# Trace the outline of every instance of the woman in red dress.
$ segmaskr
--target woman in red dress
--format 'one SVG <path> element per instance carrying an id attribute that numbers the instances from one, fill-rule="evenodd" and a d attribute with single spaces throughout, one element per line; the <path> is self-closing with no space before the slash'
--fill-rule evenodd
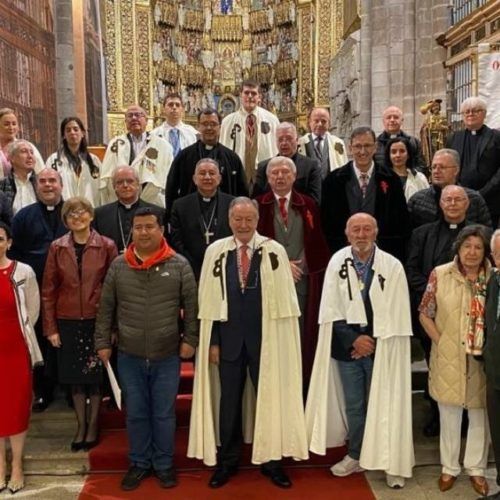
<path id="1" fill-rule="evenodd" d="M 39 313 L 39 293 L 34 272 L 29 266 L 6 258 L 6 254 L 12 243 L 11 232 L 8 226 L 0 222 L 0 491 L 8 487 L 13 494 L 24 487 L 24 478 L 22 462 L 23 449 L 29 423 L 32 400 L 32 366 L 43 361 L 37 344 L 33 328 Z M 11 474 L 9 483 L 6 485 L 6 441 L 9 437 L 12 453 Z"/>

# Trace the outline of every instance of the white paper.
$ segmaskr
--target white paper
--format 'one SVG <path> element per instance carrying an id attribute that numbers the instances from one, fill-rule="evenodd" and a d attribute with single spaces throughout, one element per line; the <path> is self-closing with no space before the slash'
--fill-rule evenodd
<path id="1" fill-rule="evenodd" d="M 120 410 L 122 409 L 121 402 L 121 390 L 118 384 L 117 380 L 110 363 L 106 362 L 106 367 L 110 383 L 115 401 L 118 408 Z"/>

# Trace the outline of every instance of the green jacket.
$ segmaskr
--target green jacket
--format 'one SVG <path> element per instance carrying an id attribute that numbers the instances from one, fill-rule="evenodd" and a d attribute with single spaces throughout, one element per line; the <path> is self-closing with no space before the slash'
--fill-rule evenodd
<path id="1" fill-rule="evenodd" d="M 194 276 L 188 261 L 181 255 L 176 255 L 145 270 L 139 270 L 129 267 L 122 254 L 116 258 L 110 266 L 104 282 L 96 320 L 95 335 L 95 350 L 111 348 L 111 333 L 116 323 L 118 328 L 118 349 L 125 353 L 148 359 L 161 359 L 178 353 L 179 345 L 181 339 L 178 320 L 180 308 L 184 309 L 184 335 L 182 340 L 194 347 L 198 344 L 199 327 L 197 317 L 198 313 L 197 288 Z"/>

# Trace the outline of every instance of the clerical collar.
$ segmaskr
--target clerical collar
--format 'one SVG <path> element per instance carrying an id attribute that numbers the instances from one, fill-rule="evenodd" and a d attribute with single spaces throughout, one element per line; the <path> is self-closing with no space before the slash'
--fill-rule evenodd
<path id="1" fill-rule="evenodd" d="M 138 199 L 133 202 L 134 203 L 128 204 L 127 204 L 119 200 L 118 200 L 120 205 L 124 207 L 126 210 L 130 210 L 138 201 Z"/>
<path id="2" fill-rule="evenodd" d="M 45 205 L 47 211 L 53 211 L 57 208 L 56 207 L 55 205 Z"/>
<path id="3" fill-rule="evenodd" d="M 450 230 L 451 229 L 457 229 L 458 225 L 459 224 L 451 223 L 449 225 Z"/>
<path id="4" fill-rule="evenodd" d="M 210 150 L 214 149 L 215 146 L 214 145 L 210 145 L 203 143 L 204 147 L 206 150 Z"/>
<path id="5" fill-rule="evenodd" d="M 200 192 L 198 190 L 198 194 L 200 198 L 203 202 L 209 203 L 210 202 L 216 197 L 217 193 L 217 191 L 211 196 L 205 196 Z"/>
<path id="6" fill-rule="evenodd" d="M 392 139 L 396 138 L 400 135 L 396 134 L 389 134 L 389 138 Z"/>
<path id="7" fill-rule="evenodd" d="M 481 134 L 484 129 L 484 125 L 479 128 L 480 129 L 474 130 L 468 130 L 469 133 L 474 136 L 478 135 L 482 135 Z"/>

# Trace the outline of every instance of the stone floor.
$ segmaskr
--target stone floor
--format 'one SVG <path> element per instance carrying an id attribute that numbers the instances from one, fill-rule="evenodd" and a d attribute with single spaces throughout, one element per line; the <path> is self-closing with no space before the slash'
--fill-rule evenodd
<path id="1" fill-rule="evenodd" d="M 25 457 L 26 481 L 27 485 L 24 490 L 16 494 L 15 498 L 27 498 L 41 500 L 75 500 L 83 485 L 88 468 L 86 453 L 70 453 L 68 446 L 74 432 L 74 419 L 72 413 L 62 401 L 52 405 L 44 414 L 34 414 L 27 443 Z M 403 490 L 391 490 L 386 486 L 384 473 L 378 472 L 368 472 L 367 477 L 377 499 L 384 500 L 406 499 L 410 500 L 457 499 L 473 499 L 477 498 L 466 476 L 460 476 L 452 490 L 446 493 L 440 493 L 437 487 L 437 480 L 440 472 L 439 461 L 438 438 L 427 439 L 422 435 L 421 430 L 428 406 L 421 392 L 415 392 L 414 397 L 414 431 L 416 462 L 413 479 L 408 480 Z M 488 472 L 489 483 L 493 493 L 498 490 L 494 482 L 495 472 L 491 462 Z M 0 499 L 13 497 L 9 492 L 0 493 Z"/>

